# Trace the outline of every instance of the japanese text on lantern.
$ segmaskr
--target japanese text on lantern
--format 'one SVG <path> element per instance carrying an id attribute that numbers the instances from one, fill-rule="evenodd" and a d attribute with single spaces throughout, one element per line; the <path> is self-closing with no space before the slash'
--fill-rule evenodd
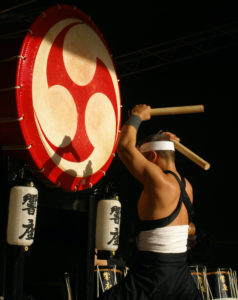
<path id="1" fill-rule="evenodd" d="M 34 223 L 36 214 L 38 196 L 33 194 L 32 194 L 29 193 L 23 196 L 22 207 L 22 211 L 25 211 L 27 215 L 27 220 L 24 220 L 24 223 L 28 222 L 26 223 L 28 224 L 22 224 L 22 227 L 24 230 L 23 234 L 19 236 L 19 239 L 23 239 L 24 238 L 27 240 L 33 240 L 35 231 Z"/>
<path id="2" fill-rule="evenodd" d="M 114 224 L 119 225 L 120 225 L 120 220 L 121 208 L 117 206 L 113 206 L 112 208 L 111 206 L 110 216 L 112 216 L 113 217 L 109 219 L 112 220 Z M 119 245 L 119 228 L 117 225 L 115 228 L 114 226 L 114 231 L 111 231 L 110 234 L 112 236 L 111 240 L 107 242 L 108 245 L 112 244 L 113 245 Z"/>

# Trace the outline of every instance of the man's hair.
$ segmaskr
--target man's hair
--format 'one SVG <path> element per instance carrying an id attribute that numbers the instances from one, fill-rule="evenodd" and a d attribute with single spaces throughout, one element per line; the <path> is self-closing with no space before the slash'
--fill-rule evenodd
<path id="1" fill-rule="evenodd" d="M 160 133 L 152 134 L 142 139 L 138 142 L 138 147 L 139 147 L 144 144 L 148 142 L 159 141 L 170 141 L 167 135 L 162 132 L 158 132 Z M 170 160 L 175 161 L 175 151 L 169 150 L 157 150 L 156 153 L 162 158 L 166 160 Z"/>

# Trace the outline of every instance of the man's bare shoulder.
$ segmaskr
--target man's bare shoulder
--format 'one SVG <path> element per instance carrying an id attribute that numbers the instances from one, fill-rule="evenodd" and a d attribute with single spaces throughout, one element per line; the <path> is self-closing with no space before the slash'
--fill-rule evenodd
<path id="1" fill-rule="evenodd" d="M 157 172 L 157 173 L 154 177 L 153 183 L 148 181 L 146 185 L 144 185 L 144 188 L 147 194 L 154 194 L 158 199 L 167 201 L 167 198 L 173 199 L 174 198 L 170 196 L 174 196 L 176 197 L 180 192 L 180 188 L 178 183 L 175 177 L 171 174 L 168 174 L 164 173 L 161 169 L 161 172 Z"/>
<path id="2" fill-rule="evenodd" d="M 185 182 L 186 186 L 185 184 L 185 189 L 191 201 L 193 202 L 193 188 L 191 184 L 188 180 L 189 179 L 185 178 Z"/>

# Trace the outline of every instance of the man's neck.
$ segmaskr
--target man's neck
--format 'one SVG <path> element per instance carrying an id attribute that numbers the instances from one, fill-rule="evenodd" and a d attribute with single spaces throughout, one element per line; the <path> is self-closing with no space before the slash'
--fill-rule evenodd
<path id="1" fill-rule="evenodd" d="M 170 170 L 174 172 L 177 172 L 176 166 L 174 162 L 170 160 L 166 161 L 168 160 L 160 160 L 160 162 L 158 164 L 160 168 L 164 171 L 165 170 Z"/>

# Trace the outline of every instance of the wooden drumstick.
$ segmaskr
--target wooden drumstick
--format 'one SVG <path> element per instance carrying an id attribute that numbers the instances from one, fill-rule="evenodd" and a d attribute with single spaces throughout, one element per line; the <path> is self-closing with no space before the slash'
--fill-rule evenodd
<path id="1" fill-rule="evenodd" d="M 204 112 L 204 105 L 193 105 L 189 106 L 182 106 L 172 107 L 156 108 L 152 108 L 151 111 L 151 116 L 168 115 L 182 114 L 199 113 Z"/>
<path id="2" fill-rule="evenodd" d="M 174 139 L 172 139 L 170 140 L 174 142 L 175 149 L 177 150 L 191 160 L 205 170 L 208 170 L 210 168 L 210 164 L 199 156 L 186 147 L 176 140 Z"/>

